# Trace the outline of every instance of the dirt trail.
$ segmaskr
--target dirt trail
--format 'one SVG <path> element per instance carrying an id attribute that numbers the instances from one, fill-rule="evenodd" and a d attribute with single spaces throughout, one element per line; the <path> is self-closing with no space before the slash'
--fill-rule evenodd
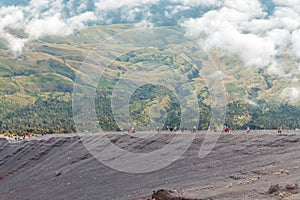
<path id="1" fill-rule="evenodd" d="M 55 135 L 41 137 L 37 139 L 32 138 L 21 142 L 9 142 L 4 139 L 0 139 L 0 199 L 31 199 L 146 199 L 151 197 L 153 191 L 161 188 L 170 189 L 179 189 L 182 196 L 193 199 L 283 199 L 287 197 L 291 199 L 300 199 L 299 194 L 288 194 L 296 191 L 289 192 L 285 188 L 287 184 L 300 183 L 300 133 L 290 131 L 280 135 L 275 134 L 275 131 L 253 131 L 249 134 L 245 134 L 244 131 L 221 135 L 212 152 L 201 160 L 198 156 L 199 150 L 205 135 L 201 133 L 197 135 L 193 143 L 185 154 L 178 160 L 166 168 L 154 172 L 143 174 L 132 174 L 120 172 L 109 168 L 98 161 L 86 150 L 78 136 L 74 135 L 67 135 L 59 136 Z M 111 138 L 112 142 L 123 148 L 133 151 L 147 152 L 164 146 L 173 136 L 159 135 L 153 138 L 140 139 L 112 134 Z M 279 183 L 279 190 L 269 195 L 268 190 L 270 186 Z"/>

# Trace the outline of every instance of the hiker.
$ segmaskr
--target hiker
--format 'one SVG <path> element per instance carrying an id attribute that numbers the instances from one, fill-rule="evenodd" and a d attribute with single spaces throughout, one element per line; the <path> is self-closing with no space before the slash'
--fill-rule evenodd
<path id="1" fill-rule="evenodd" d="M 226 127 L 226 123 L 223 127 L 222 132 L 224 132 Z"/>
<path id="2" fill-rule="evenodd" d="M 167 125 L 169 126 L 166 127 L 167 131 L 170 131 L 171 127 L 172 126 Z"/>
<path id="3" fill-rule="evenodd" d="M 136 131 L 134 127 L 131 128 L 132 132 L 132 133 L 136 133 Z"/>
<path id="4" fill-rule="evenodd" d="M 225 126 L 224 132 L 225 131 L 227 133 L 229 133 L 229 129 L 230 130 L 228 126 Z"/>
<path id="5" fill-rule="evenodd" d="M 246 131 L 248 133 L 250 133 L 250 127 L 248 125 Z"/>
<path id="6" fill-rule="evenodd" d="M 225 133 L 229 132 L 229 127 L 225 124 L 223 128 L 222 132 L 226 132 Z"/>
<path id="7" fill-rule="evenodd" d="M 282 127 L 278 127 L 278 133 L 282 133 Z"/>
<path id="8" fill-rule="evenodd" d="M 197 126 L 193 126 L 192 131 L 192 133 L 195 133 L 197 128 L 195 127 Z"/>
<path id="9" fill-rule="evenodd" d="M 156 129 L 159 134 L 160 132 L 160 127 L 157 127 Z"/>
<path id="10" fill-rule="evenodd" d="M 213 128 L 214 132 L 217 132 L 217 127 L 215 125 Z"/>
<path id="11" fill-rule="evenodd" d="M 173 130 L 175 132 L 177 132 L 177 127 L 175 126 Z"/>

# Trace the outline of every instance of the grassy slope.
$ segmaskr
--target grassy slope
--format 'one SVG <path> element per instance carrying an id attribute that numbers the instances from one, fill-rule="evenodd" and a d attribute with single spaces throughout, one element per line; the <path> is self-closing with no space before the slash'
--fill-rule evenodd
<path id="1" fill-rule="evenodd" d="M 33 42 L 27 50 L 22 54 L 15 57 L 7 50 L 0 45 L 0 97 L 2 102 L 6 102 L 3 106 L 7 106 L 7 102 L 12 105 L 20 108 L 33 105 L 39 99 L 45 100 L 50 99 L 58 99 L 61 101 L 70 102 L 73 85 L 76 75 L 80 73 L 79 69 L 82 63 L 91 50 L 108 37 L 126 30 L 131 25 L 111 25 L 100 27 L 91 27 L 67 37 L 48 37 L 38 41 Z M 261 69 L 252 67 L 247 68 L 243 67 L 243 63 L 233 55 L 229 55 L 223 52 L 213 51 L 209 54 L 218 67 L 222 72 L 227 95 L 227 101 L 234 101 L 241 100 L 254 102 L 269 101 L 274 101 L 279 102 L 288 100 L 279 97 L 284 88 L 291 86 L 291 78 L 269 74 L 265 71 Z M 113 79 L 120 77 L 120 69 L 124 71 L 134 68 L 142 76 L 146 74 L 143 71 L 139 72 L 139 67 L 144 65 L 151 60 L 159 60 L 164 64 L 172 64 L 176 68 L 177 72 L 183 73 L 185 77 L 189 77 L 193 86 L 192 93 L 198 94 L 205 89 L 205 82 L 201 76 L 190 76 L 192 68 L 184 59 L 180 57 L 163 55 L 158 50 L 152 49 L 148 49 L 140 52 L 138 56 L 133 56 L 125 55 L 119 60 L 114 61 L 105 73 L 109 80 L 105 84 L 112 87 Z M 152 70 L 157 76 L 151 77 L 169 76 L 168 70 L 162 68 Z M 145 104 L 144 110 L 148 110 L 159 99 L 155 98 L 150 99 Z M 287 64 L 286 71 L 292 71 L 291 64 L 287 57 L 285 62 Z M 173 45 L 173 50 L 182 47 Z M 170 78 L 176 79 L 176 73 Z M 167 103 L 164 103 L 165 107 L 171 106 Z M 209 98 L 205 102 L 209 103 Z M 5 117 L 2 112 L 2 117 Z"/>
<path id="2" fill-rule="evenodd" d="M 59 88 L 60 86 L 68 91 L 72 89 L 72 84 L 80 67 L 82 62 L 91 50 L 103 40 L 126 29 L 129 25 L 112 25 L 101 27 L 89 27 L 81 32 L 64 38 L 58 37 L 49 37 L 33 43 L 27 51 L 15 58 L 8 50 L 0 49 L 0 76 L 2 77 L 0 81 L 0 94 L 7 95 L 22 93 L 31 96 L 35 96 L 45 92 L 61 92 Z M 234 56 L 225 54 L 222 52 L 215 51 L 209 53 L 222 72 L 229 99 L 228 100 L 248 99 L 255 100 L 271 100 L 278 99 L 282 90 L 290 84 L 290 77 L 281 77 L 274 75 L 269 75 L 265 72 L 261 73 L 259 69 L 254 67 L 250 68 L 243 67 L 243 63 Z"/>

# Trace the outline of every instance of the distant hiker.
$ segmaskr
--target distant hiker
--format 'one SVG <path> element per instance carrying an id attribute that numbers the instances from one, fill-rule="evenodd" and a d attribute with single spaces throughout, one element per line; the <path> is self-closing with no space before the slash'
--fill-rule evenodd
<path id="1" fill-rule="evenodd" d="M 25 135 L 23 135 L 22 138 L 22 140 L 25 140 Z"/>
<path id="2" fill-rule="evenodd" d="M 184 127 L 182 127 L 181 130 L 181 132 L 184 132 Z"/>
<path id="3" fill-rule="evenodd" d="M 195 127 L 197 126 L 193 126 L 192 131 L 192 133 L 195 133 L 197 128 Z"/>
<path id="4" fill-rule="evenodd" d="M 160 127 L 157 127 L 156 129 L 159 134 L 160 132 Z"/>
<path id="5" fill-rule="evenodd" d="M 136 133 L 136 131 L 134 127 L 131 128 L 132 132 L 132 133 Z"/>
<path id="6" fill-rule="evenodd" d="M 246 131 L 248 133 L 250 133 L 250 127 L 248 125 Z"/>
<path id="7" fill-rule="evenodd" d="M 278 133 L 282 133 L 282 127 L 278 127 Z"/>
<path id="8" fill-rule="evenodd" d="M 170 131 L 171 127 L 172 126 L 167 125 L 169 126 L 166 127 L 167 131 Z"/>
<path id="9" fill-rule="evenodd" d="M 213 128 L 214 132 L 217 132 L 217 127 L 215 125 Z"/>
<path id="10" fill-rule="evenodd" d="M 136 133 L 136 131 L 134 127 L 128 129 L 128 133 Z"/>
<path id="11" fill-rule="evenodd" d="M 225 130 L 227 126 L 226 123 L 223 127 L 222 132 L 225 132 Z"/>
<path id="12" fill-rule="evenodd" d="M 226 133 L 229 133 L 230 130 L 228 126 L 226 126 L 224 130 Z"/>
<path id="13" fill-rule="evenodd" d="M 177 127 L 175 126 L 173 130 L 175 132 L 177 132 Z"/>

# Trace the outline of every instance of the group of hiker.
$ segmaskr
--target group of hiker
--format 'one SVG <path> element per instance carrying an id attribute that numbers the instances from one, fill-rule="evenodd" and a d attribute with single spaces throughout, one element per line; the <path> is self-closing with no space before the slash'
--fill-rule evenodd
<path id="1" fill-rule="evenodd" d="M 175 126 L 168 125 L 164 127 L 166 128 L 156 127 L 157 134 L 158 133 L 160 133 L 162 131 L 172 132 L 177 133 L 175 132 L 181 131 L 181 133 L 188 133 L 188 132 L 192 133 L 196 133 L 198 130 L 198 129 L 195 125 L 188 129 L 185 127 L 177 128 L 179 127 Z M 224 124 L 221 130 L 217 126 L 213 126 L 212 130 L 216 133 L 219 131 L 221 131 L 221 133 L 230 133 L 231 131 L 230 127 L 226 124 Z M 128 131 L 128 133 L 136 133 L 137 131 L 135 127 L 133 126 L 132 126 L 129 128 L 124 130 L 120 128 L 119 132 L 120 131 L 122 132 L 124 131 Z M 282 127 L 278 127 L 277 132 L 278 133 L 282 133 L 283 131 Z M 248 125 L 245 130 L 247 132 L 245 133 L 250 133 L 250 128 Z M 29 137 L 31 136 L 29 135 L 28 135 Z"/>
<path id="2" fill-rule="evenodd" d="M 133 127 L 132 127 L 128 129 L 128 133 L 136 133 L 136 129 Z"/>
<path id="3" fill-rule="evenodd" d="M 230 133 L 230 129 L 228 125 L 226 124 L 225 124 L 222 129 L 221 132 Z M 169 125 L 167 126 L 166 127 L 166 131 L 175 132 L 177 131 L 177 127 L 171 128 L 173 127 Z M 198 127 L 194 126 L 189 130 L 193 133 L 195 133 L 197 130 L 197 128 Z M 250 133 L 250 128 L 248 125 L 246 128 L 246 133 Z M 282 133 L 282 127 L 279 127 L 277 130 L 278 133 Z M 181 132 L 187 132 L 187 128 L 183 128 L 185 127 L 181 128 Z M 216 126 L 214 126 L 213 129 L 214 132 L 217 132 L 218 130 Z M 158 126 L 157 128 L 157 132 L 160 132 L 160 128 Z"/>
<path id="4" fill-rule="evenodd" d="M 178 130 L 178 128 L 176 127 L 177 126 L 173 127 L 169 125 L 167 125 L 165 130 L 171 132 L 177 132 Z M 183 127 L 179 130 L 181 130 L 181 132 L 187 132 L 187 128 L 185 127 Z M 159 127 L 157 127 L 156 130 L 159 134 L 161 130 L 161 128 Z M 192 131 L 196 132 L 196 126 L 194 126 L 192 130 Z"/>
<path id="5" fill-rule="evenodd" d="M 8 139 L 19 140 L 26 140 L 24 139 L 29 138 L 33 136 L 31 133 L 29 133 L 21 135 L 6 133 L 0 135 L 1 136 L 2 136 Z"/>

